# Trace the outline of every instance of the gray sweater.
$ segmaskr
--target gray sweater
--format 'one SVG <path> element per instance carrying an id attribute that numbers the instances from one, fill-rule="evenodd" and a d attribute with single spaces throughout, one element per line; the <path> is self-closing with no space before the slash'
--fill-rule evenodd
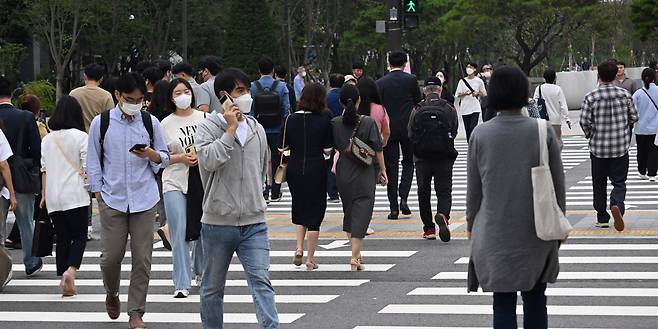
<path id="1" fill-rule="evenodd" d="M 558 241 L 543 241 L 538 238 L 535 231 L 531 173 L 531 168 L 539 165 L 539 151 L 537 121 L 519 114 L 503 112 L 475 129 L 470 140 L 467 167 L 467 216 L 468 230 L 472 231 L 472 246 L 468 277 L 468 291 L 477 291 L 478 285 L 485 291 L 502 292 L 529 291 L 539 282 L 555 282 L 559 271 L 558 262 Z M 548 143 L 549 163 L 559 206 L 565 212 L 566 205 L 564 176 L 559 144 L 553 129 L 548 129 Z"/>
<path id="2" fill-rule="evenodd" d="M 262 194 L 264 180 L 266 176 L 269 157 L 269 150 L 264 128 L 252 117 L 246 117 L 249 128 L 245 144 L 241 145 L 237 138 L 225 133 L 228 127 L 226 123 L 219 118 L 217 113 L 213 113 L 200 123 L 195 138 L 201 179 L 204 188 L 203 213 L 201 223 L 212 225 L 242 226 L 266 222 L 265 212 L 267 207 Z"/>

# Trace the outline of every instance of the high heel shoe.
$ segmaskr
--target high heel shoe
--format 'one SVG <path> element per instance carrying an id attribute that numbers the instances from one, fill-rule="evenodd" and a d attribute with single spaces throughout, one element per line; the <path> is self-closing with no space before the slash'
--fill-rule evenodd
<path id="1" fill-rule="evenodd" d="M 350 266 L 351 264 L 351 271 L 361 271 L 365 270 L 365 267 L 361 264 L 360 259 L 358 259 L 352 258 L 351 261 Z"/>
<path id="2" fill-rule="evenodd" d="M 299 250 L 298 249 L 295 253 L 293 260 L 293 264 L 296 266 L 300 266 L 302 265 L 303 251 Z"/>
<path id="3" fill-rule="evenodd" d="M 309 262 L 307 261 L 306 263 L 307 271 L 312 271 L 316 269 L 318 269 L 318 265 L 314 262 Z"/>

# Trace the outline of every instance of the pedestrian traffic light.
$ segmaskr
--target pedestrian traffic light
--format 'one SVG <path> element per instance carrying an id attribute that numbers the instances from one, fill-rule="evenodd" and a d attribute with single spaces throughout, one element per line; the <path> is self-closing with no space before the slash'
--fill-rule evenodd
<path id="1" fill-rule="evenodd" d="M 409 29 L 417 28 L 419 24 L 419 18 L 418 14 L 419 6 L 419 0 L 403 0 L 404 8 L 404 28 Z"/>

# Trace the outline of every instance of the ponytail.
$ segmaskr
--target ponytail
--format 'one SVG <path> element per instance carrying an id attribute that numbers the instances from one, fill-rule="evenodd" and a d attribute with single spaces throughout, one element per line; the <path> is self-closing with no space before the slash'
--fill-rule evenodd
<path id="1" fill-rule="evenodd" d="M 346 84 L 341 89 L 341 94 L 340 99 L 341 103 L 344 107 L 344 112 L 342 118 L 343 123 L 348 126 L 355 126 L 358 121 L 360 116 L 357 108 L 355 104 L 359 101 L 360 97 L 358 89 L 355 86 Z"/>
<path id="2" fill-rule="evenodd" d="M 645 68 L 642 73 L 641 76 L 644 87 L 648 90 L 652 82 L 655 82 L 656 75 L 656 71 L 653 69 L 649 68 Z"/>

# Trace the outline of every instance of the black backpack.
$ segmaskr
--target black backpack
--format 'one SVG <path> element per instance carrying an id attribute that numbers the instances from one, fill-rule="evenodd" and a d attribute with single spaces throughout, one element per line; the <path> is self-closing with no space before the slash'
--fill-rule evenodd
<path id="1" fill-rule="evenodd" d="M 449 125 L 445 120 L 445 116 L 443 112 L 450 110 L 447 104 L 443 99 L 438 105 L 425 105 L 421 107 L 415 115 L 411 127 L 411 141 L 413 144 L 414 153 L 418 158 L 434 160 L 435 159 L 456 159 L 458 153 L 454 146 L 454 138 L 457 136 L 453 136 Z"/>
<path id="2" fill-rule="evenodd" d="M 257 89 L 254 101 L 255 107 L 255 117 L 260 124 L 265 128 L 275 128 L 280 126 L 282 120 L 281 109 L 281 101 L 280 97 L 276 91 L 279 81 L 275 80 L 270 88 L 264 89 L 260 82 L 261 81 L 254 81 Z"/>
<path id="3" fill-rule="evenodd" d="M 109 127 L 110 119 L 110 110 L 101 113 L 100 132 L 100 164 L 102 170 L 104 163 L 104 142 L 105 136 Z M 154 135 L 151 115 L 149 112 L 142 110 L 141 115 L 144 126 L 147 131 L 149 135 L 150 145 L 149 145 L 152 149 L 154 146 Z"/>

